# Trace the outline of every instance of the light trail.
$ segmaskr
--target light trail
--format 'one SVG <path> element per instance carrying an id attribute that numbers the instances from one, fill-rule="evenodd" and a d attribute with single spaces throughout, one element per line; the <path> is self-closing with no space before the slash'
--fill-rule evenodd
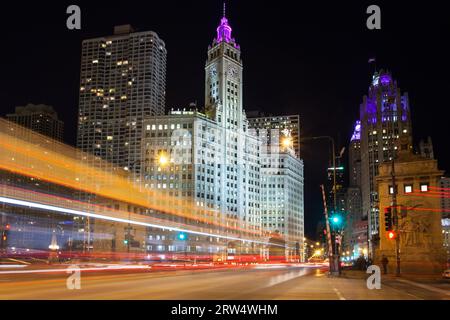
<path id="1" fill-rule="evenodd" d="M 21 175 L 59 185 L 75 190 L 97 195 L 106 199 L 116 200 L 125 203 L 135 205 L 171 215 L 190 219 L 197 223 L 203 223 L 205 228 L 213 226 L 239 232 L 259 238 L 265 231 L 250 224 L 234 218 L 227 217 L 227 212 L 222 212 L 197 205 L 192 201 L 181 198 L 169 196 L 168 194 L 158 190 L 141 189 L 129 181 L 129 172 L 115 167 L 99 158 L 53 140 L 4 119 L 0 119 L 0 169 Z"/>
<path id="2" fill-rule="evenodd" d="M 105 271 L 128 270 L 142 270 L 151 269 L 152 267 L 147 265 L 143 266 L 137 266 L 139 265 L 133 266 L 132 265 L 126 266 L 109 266 L 105 267 L 85 268 L 80 268 L 70 264 L 67 268 L 63 269 L 46 269 L 24 270 L 16 270 L 0 271 L 0 274 L 4 275 L 7 274 L 23 274 L 46 273 L 60 273 L 62 272 L 67 273 L 80 270 L 80 272 L 93 271 Z"/>
<path id="3" fill-rule="evenodd" d="M 70 214 L 72 215 L 89 217 L 104 220 L 117 222 L 121 223 L 137 225 L 178 232 L 182 232 L 199 235 L 219 238 L 229 240 L 235 240 L 243 242 L 247 242 L 280 247 L 284 248 L 288 246 L 278 244 L 255 240 L 210 233 L 175 227 L 163 226 L 161 225 L 143 222 L 122 218 L 113 217 L 104 215 L 59 207 L 27 201 L 3 197 L 0 197 L 0 202 L 19 206 L 28 207 L 56 212 Z"/>

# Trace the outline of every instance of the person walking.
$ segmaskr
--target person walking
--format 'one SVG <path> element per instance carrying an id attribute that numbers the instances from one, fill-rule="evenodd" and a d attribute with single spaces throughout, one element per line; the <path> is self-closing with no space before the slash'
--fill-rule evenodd
<path id="1" fill-rule="evenodd" d="M 387 274 L 387 267 L 389 262 L 388 258 L 384 255 L 382 257 L 381 263 L 382 262 L 384 274 Z"/>

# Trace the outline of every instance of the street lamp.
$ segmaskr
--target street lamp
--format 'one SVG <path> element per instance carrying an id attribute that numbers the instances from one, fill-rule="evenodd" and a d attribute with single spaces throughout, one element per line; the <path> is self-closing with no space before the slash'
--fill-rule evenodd
<path id="1" fill-rule="evenodd" d="M 282 140 L 282 146 L 287 149 L 287 148 L 291 148 L 293 144 L 293 141 L 291 137 L 284 137 Z"/>
<path id="2" fill-rule="evenodd" d="M 167 165 L 169 161 L 169 159 L 166 153 L 165 152 L 161 152 L 159 155 L 158 159 L 158 163 L 162 166 L 163 166 L 163 167 Z"/>

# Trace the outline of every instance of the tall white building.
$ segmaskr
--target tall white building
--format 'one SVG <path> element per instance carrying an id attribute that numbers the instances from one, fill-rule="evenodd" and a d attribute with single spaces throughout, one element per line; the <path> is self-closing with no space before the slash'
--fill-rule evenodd
<path id="1" fill-rule="evenodd" d="M 164 42 L 153 31 L 136 32 L 128 25 L 114 27 L 114 35 L 82 41 L 82 51 L 79 102 L 79 113 L 77 145 L 82 151 L 88 152 L 121 168 L 134 172 L 139 177 L 141 161 L 141 151 L 142 123 L 144 118 L 157 115 L 163 115 L 165 110 L 166 58 L 167 53 Z"/>
<path id="2" fill-rule="evenodd" d="M 294 149 L 297 157 L 300 158 L 300 115 L 285 115 L 281 116 L 267 115 L 256 111 L 247 112 L 247 115 L 250 127 L 258 130 L 260 135 L 265 129 L 266 136 L 266 140 L 269 144 L 273 143 L 278 144 L 278 141 Z M 270 141 L 274 139 L 276 141 Z"/>
<path id="3" fill-rule="evenodd" d="M 286 255 L 288 260 L 292 259 L 296 256 L 303 257 L 304 221 L 304 201 L 303 196 L 304 192 L 303 161 L 297 158 L 293 149 L 290 149 L 291 153 L 287 150 L 283 150 L 276 156 L 269 154 L 262 155 L 261 181 L 261 210 L 262 226 L 264 230 L 268 230 L 281 235 L 287 244 Z"/>
<path id="4" fill-rule="evenodd" d="M 217 35 L 209 49 L 205 70 L 205 113 L 195 110 L 173 110 L 166 116 L 147 117 L 144 123 L 143 141 L 144 169 L 142 173 L 143 185 L 147 188 L 160 190 L 170 196 L 179 197 L 188 202 L 194 203 L 198 209 L 194 214 L 203 222 L 202 226 L 207 229 L 209 220 L 211 224 L 220 223 L 220 228 L 214 227 L 215 231 L 227 234 L 234 237 L 260 240 L 261 234 L 260 203 L 260 165 L 259 140 L 249 131 L 245 114 L 242 108 L 242 62 L 240 58 L 240 48 L 231 37 L 231 29 L 224 15 L 217 30 Z M 227 243 L 228 254 L 232 254 L 237 250 L 243 253 L 254 253 L 259 250 L 254 243 Z M 221 249 L 217 247 L 210 250 Z"/>

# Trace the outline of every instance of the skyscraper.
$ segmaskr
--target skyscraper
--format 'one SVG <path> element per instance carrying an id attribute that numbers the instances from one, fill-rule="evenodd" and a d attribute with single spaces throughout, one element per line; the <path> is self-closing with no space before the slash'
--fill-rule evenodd
<path id="1" fill-rule="evenodd" d="M 58 117 L 52 106 L 45 105 L 41 104 L 37 105 L 31 104 L 24 106 L 17 106 L 15 109 L 15 113 L 6 115 L 6 118 L 10 121 L 14 122 L 41 134 L 45 135 L 59 141 L 63 141 L 63 134 L 64 124 Z"/>
<path id="2" fill-rule="evenodd" d="M 247 113 L 250 128 L 257 129 L 261 134 L 261 130 L 265 130 L 267 134 L 267 143 L 270 144 L 274 143 L 278 144 L 278 141 L 271 141 L 272 138 L 277 137 L 281 140 L 281 144 L 291 144 L 297 157 L 300 158 L 300 115 L 292 115 L 280 116 L 266 115 L 256 111 L 252 111 Z"/>
<path id="3" fill-rule="evenodd" d="M 291 259 L 296 255 L 302 255 L 300 252 L 296 252 L 295 247 L 304 252 L 303 242 L 304 234 L 304 201 L 303 197 L 304 191 L 303 161 L 295 156 L 295 152 L 290 152 L 281 147 L 280 153 L 276 157 L 266 154 L 261 154 L 261 211 L 262 229 L 274 232 L 278 232 L 283 238 L 288 247 L 285 254 L 287 259 Z"/>
<path id="4" fill-rule="evenodd" d="M 135 32 L 130 25 L 115 26 L 113 35 L 82 41 L 82 52 L 79 101 L 79 113 L 77 145 L 81 150 L 95 155 L 121 168 L 132 171 L 135 177 L 139 177 L 139 173 L 141 169 L 141 142 L 144 118 L 157 115 L 163 115 L 165 110 L 166 58 L 167 53 L 164 42 L 153 31 Z"/>
<path id="5" fill-rule="evenodd" d="M 145 160 L 142 177 L 145 188 L 156 189 L 168 195 L 195 204 L 198 209 L 194 214 L 203 221 L 220 222 L 228 234 L 245 238 L 250 237 L 238 230 L 249 230 L 257 239 L 261 234 L 260 199 L 260 168 L 259 145 L 257 138 L 249 133 L 247 120 L 242 107 L 242 62 L 240 58 L 240 47 L 231 36 L 231 28 L 224 14 L 217 30 L 217 35 L 209 47 L 205 70 L 205 111 L 201 112 L 195 108 L 191 110 L 173 110 L 166 116 L 147 117 L 144 123 L 145 130 L 143 135 Z M 209 243 L 207 250 L 217 252 L 224 243 Z M 199 243 L 191 239 L 190 247 L 194 250 L 200 251 L 204 249 Z M 240 244 L 238 251 L 249 253 L 251 243 Z M 232 241 L 227 244 L 228 253 L 233 253 L 236 248 Z"/>
<path id="6" fill-rule="evenodd" d="M 378 217 L 379 213 L 378 204 L 378 197 L 375 178 L 378 174 L 378 168 L 381 163 L 392 160 L 392 149 L 396 155 L 397 149 L 397 143 L 400 137 L 406 137 L 412 143 L 410 107 L 407 93 L 402 94 L 396 82 L 388 71 L 381 70 L 374 73 L 369 90 L 368 95 L 363 97 L 363 101 L 360 107 L 361 135 L 361 189 L 362 195 L 363 215 L 367 215 L 369 219 L 369 238 L 376 238 L 379 232 Z"/>
<path id="7" fill-rule="evenodd" d="M 349 186 L 346 192 L 346 200 L 347 222 L 344 239 L 346 250 L 353 252 L 352 256 L 356 258 L 363 253 L 367 253 L 367 215 L 363 215 L 361 191 L 361 123 L 358 119 L 355 124 L 354 132 L 350 140 L 349 153 Z"/>
<path id="8" fill-rule="evenodd" d="M 349 152 L 348 151 L 349 157 L 349 171 L 350 187 L 361 187 L 361 122 L 356 120 L 354 131 L 350 141 Z"/>

